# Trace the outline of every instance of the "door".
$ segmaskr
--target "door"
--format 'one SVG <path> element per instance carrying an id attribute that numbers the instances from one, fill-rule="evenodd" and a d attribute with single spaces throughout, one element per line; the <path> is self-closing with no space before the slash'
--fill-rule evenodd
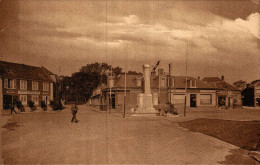
<path id="1" fill-rule="evenodd" d="M 219 96 L 218 99 L 218 106 L 225 106 L 226 102 L 225 104 L 226 100 L 226 97 L 224 96 Z"/>
<path id="2" fill-rule="evenodd" d="M 190 94 L 190 107 L 196 107 L 196 94 Z"/>
<path id="3" fill-rule="evenodd" d="M 12 103 L 12 95 L 3 95 L 3 109 L 10 109 L 10 107 Z"/>
<path id="4" fill-rule="evenodd" d="M 111 97 L 112 109 L 115 109 L 115 94 L 112 94 Z"/>

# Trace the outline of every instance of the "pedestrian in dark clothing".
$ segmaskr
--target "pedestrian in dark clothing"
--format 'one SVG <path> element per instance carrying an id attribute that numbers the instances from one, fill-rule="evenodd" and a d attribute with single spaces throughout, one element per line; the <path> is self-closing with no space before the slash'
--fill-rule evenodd
<path id="1" fill-rule="evenodd" d="M 11 107 L 11 115 L 13 111 L 14 112 L 17 114 L 17 112 L 15 110 L 16 105 L 14 104 L 12 104 Z"/>
<path id="2" fill-rule="evenodd" d="M 75 102 L 71 107 L 72 117 L 71 123 L 72 122 L 76 122 L 77 124 L 78 121 L 76 117 L 77 112 L 78 110 L 78 108 Z"/>

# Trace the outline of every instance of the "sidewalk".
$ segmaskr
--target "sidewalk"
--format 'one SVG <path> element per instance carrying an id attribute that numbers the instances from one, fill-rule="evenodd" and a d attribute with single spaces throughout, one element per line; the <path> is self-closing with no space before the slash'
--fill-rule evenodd
<path id="1" fill-rule="evenodd" d="M 0 160 L 0 164 L 3 164 L 4 162 L 2 156 L 2 136 L 3 132 L 7 129 L 3 128 L 4 125 L 6 125 L 8 120 L 12 118 L 12 115 L 10 115 L 10 111 L 8 114 L 6 113 L 0 115 L 0 128 L 1 126 L 0 131 L 1 132 L 0 139 L 0 147 L 1 145 L 0 153 L 1 157 Z"/>
<path id="2" fill-rule="evenodd" d="M 260 107 L 254 107 L 242 106 L 242 109 L 253 110 L 260 110 Z"/>

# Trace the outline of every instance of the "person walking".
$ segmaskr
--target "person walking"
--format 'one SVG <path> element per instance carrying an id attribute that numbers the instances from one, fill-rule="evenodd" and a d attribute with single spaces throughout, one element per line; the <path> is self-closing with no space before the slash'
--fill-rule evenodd
<path id="1" fill-rule="evenodd" d="M 11 115 L 13 111 L 14 112 L 17 114 L 17 112 L 15 110 L 16 106 L 13 102 L 11 105 Z"/>
<path id="2" fill-rule="evenodd" d="M 77 123 L 78 121 L 76 117 L 76 116 L 78 109 L 77 104 L 75 103 L 71 106 L 72 118 L 71 122 L 73 122 Z"/>

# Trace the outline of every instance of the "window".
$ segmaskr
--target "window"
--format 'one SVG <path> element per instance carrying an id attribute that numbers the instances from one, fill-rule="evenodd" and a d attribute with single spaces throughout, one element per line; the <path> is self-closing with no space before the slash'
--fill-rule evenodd
<path id="1" fill-rule="evenodd" d="M 256 94 L 260 94 L 260 89 L 256 89 Z"/>
<path id="2" fill-rule="evenodd" d="M 48 96 L 42 96 L 42 101 L 44 101 L 47 105 L 49 102 L 49 100 Z"/>
<path id="3" fill-rule="evenodd" d="M 36 81 L 32 81 L 32 90 L 38 90 L 38 82 Z"/>
<path id="4" fill-rule="evenodd" d="M 36 104 L 38 104 L 39 98 L 37 95 L 32 95 L 32 101 Z"/>
<path id="5" fill-rule="evenodd" d="M 161 78 L 160 85 L 160 87 L 165 87 L 166 86 L 166 82 L 165 78 Z"/>
<path id="6" fill-rule="evenodd" d="M 190 86 L 191 88 L 195 88 L 196 86 L 196 80 L 190 80 Z"/>
<path id="7" fill-rule="evenodd" d="M 27 104 L 27 95 L 20 95 L 20 100 L 22 103 L 23 104 Z"/>
<path id="8" fill-rule="evenodd" d="M 27 90 L 27 81 L 25 80 L 20 80 L 20 89 L 23 90 Z"/>
<path id="9" fill-rule="evenodd" d="M 43 83 L 43 91 L 49 91 L 49 83 Z"/>
<path id="10" fill-rule="evenodd" d="M 16 87 L 16 81 L 13 79 L 4 79 L 4 88 L 11 89 L 15 89 Z"/>
<path id="11" fill-rule="evenodd" d="M 203 105 L 208 105 L 212 104 L 212 95 L 210 94 L 201 94 L 200 97 L 200 104 Z"/>

